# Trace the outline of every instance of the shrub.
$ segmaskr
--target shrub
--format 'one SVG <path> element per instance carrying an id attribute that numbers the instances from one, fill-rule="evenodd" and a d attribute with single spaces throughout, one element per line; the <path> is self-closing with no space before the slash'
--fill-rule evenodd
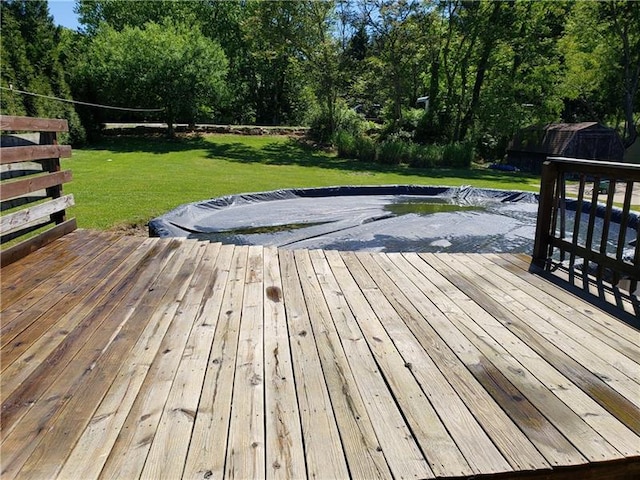
<path id="1" fill-rule="evenodd" d="M 397 165 L 401 163 L 407 163 L 410 161 L 411 155 L 412 144 L 400 139 L 389 138 L 381 143 L 380 142 L 377 154 L 378 161 L 381 163 L 391 165 Z"/>
<path id="2" fill-rule="evenodd" d="M 469 168 L 472 162 L 474 153 L 472 144 L 469 142 L 461 142 L 459 143 L 455 143 L 444 146 L 442 157 L 442 165 L 454 168 Z"/>
<path id="3" fill-rule="evenodd" d="M 334 135 L 342 131 L 347 132 L 355 136 L 363 133 L 366 129 L 367 123 L 363 117 L 347 106 L 346 102 L 340 100 L 336 103 L 333 114 L 333 117 L 327 109 L 323 107 L 314 112 L 311 117 L 309 135 L 314 139 L 321 142 L 326 142 L 334 139 Z"/>
<path id="4" fill-rule="evenodd" d="M 337 150 L 338 156 L 342 158 L 357 158 L 356 137 L 349 132 L 344 130 L 340 130 L 334 134 L 332 143 L 334 144 Z"/>
<path id="5" fill-rule="evenodd" d="M 442 155 L 442 147 L 436 144 L 426 145 L 417 145 L 416 143 L 414 150 L 414 154 L 409 162 L 410 166 L 418 168 L 432 168 L 437 166 L 441 163 Z"/>
<path id="6" fill-rule="evenodd" d="M 426 112 L 424 109 L 408 108 L 402 108 L 402 119 L 398 123 L 399 128 L 412 133 L 415 132 L 419 125 L 423 120 L 426 116 Z"/>
<path id="7" fill-rule="evenodd" d="M 355 137 L 355 144 L 356 156 L 360 161 L 367 162 L 375 162 L 376 158 L 376 145 L 374 141 L 371 137 L 364 135 L 360 135 Z"/>

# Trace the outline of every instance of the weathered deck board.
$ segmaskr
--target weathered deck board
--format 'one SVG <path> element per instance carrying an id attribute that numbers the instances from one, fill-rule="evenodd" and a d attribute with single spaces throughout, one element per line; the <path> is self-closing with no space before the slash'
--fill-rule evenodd
<path id="1" fill-rule="evenodd" d="M 458 478 L 472 475 L 489 478 L 633 478 L 640 473 L 640 332 L 527 270 L 526 261 L 513 255 L 396 254 L 282 250 L 172 240 L 119 238 L 97 232 L 77 231 L 1 270 L 1 478 L 363 478 Z"/>
<path id="2" fill-rule="evenodd" d="M 403 321 L 415 336 L 417 340 L 450 383 L 462 402 L 467 406 L 509 463 L 516 469 L 529 469 L 548 468 L 549 464 L 530 441 L 513 423 L 466 367 L 475 364 L 480 357 L 479 353 L 461 333 L 413 282 L 424 283 L 424 281 L 402 256 L 394 254 L 393 258 L 398 265 L 394 264 L 389 256 L 370 254 L 358 254 L 369 272 Z"/>

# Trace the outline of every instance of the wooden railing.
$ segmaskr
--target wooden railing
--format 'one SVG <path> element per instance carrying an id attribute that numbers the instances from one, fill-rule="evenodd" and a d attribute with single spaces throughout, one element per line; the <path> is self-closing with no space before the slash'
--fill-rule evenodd
<path id="1" fill-rule="evenodd" d="M 71 171 L 61 171 L 60 158 L 71 157 L 71 147 L 58 145 L 57 132 L 68 132 L 67 120 L 6 116 L 0 116 L 0 162 L 1 174 L 0 193 L 1 199 L 0 234 L 2 249 L 0 256 L 0 264 L 4 266 L 17 260 L 71 231 L 76 229 L 75 219 L 67 220 L 65 210 L 74 204 L 73 195 L 62 195 L 62 184 L 71 181 Z"/>
<path id="2" fill-rule="evenodd" d="M 590 277 L 597 281 L 603 281 L 631 292 L 636 291 L 640 274 L 640 223 L 631 208 L 635 185 L 637 195 L 640 188 L 640 165 L 561 158 L 549 158 L 543 165 L 537 225 L 533 257 L 534 264 L 543 268 L 565 265 L 572 276 L 577 272 L 584 278 Z M 622 207 L 614 207 L 614 201 Z"/>

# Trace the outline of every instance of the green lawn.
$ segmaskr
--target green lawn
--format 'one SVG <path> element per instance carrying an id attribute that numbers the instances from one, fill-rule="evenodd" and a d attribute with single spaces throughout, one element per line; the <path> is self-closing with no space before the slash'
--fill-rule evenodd
<path id="1" fill-rule="evenodd" d="M 74 180 L 64 187 L 66 193 L 74 193 L 76 205 L 69 213 L 77 218 L 79 226 L 83 228 L 106 229 L 128 225 L 141 225 L 181 204 L 234 193 L 253 192 L 284 188 L 347 185 L 411 184 L 456 186 L 461 185 L 506 189 L 538 191 L 539 179 L 533 176 L 499 172 L 482 168 L 467 170 L 429 170 L 366 164 L 351 160 L 338 159 L 332 154 L 306 149 L 285 137 L 263 136 L 211 135 L 211 136 L 170 140 L 160 137 L 119 137 L 107 138 L 88 148 L 74 150 L 72 158 L 63 160 L 63 168 L 73 170 Z"/>

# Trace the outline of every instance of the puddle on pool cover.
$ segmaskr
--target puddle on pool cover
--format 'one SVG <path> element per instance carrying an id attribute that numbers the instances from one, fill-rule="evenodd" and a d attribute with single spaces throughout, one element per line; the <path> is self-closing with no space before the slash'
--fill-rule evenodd
<path id="1" fill-rule="evenodd" d="M 446 213 L 462 211 L 472 211 L 483 210 L 484 207 L 476 205 L 464 205 L 453 203 L 434 202 L 426 200 L 424 201 L 414 201 L 393 203 L 385 206 L 385 210 L 386 210 L 396 215 L 402 215 L 414 213 L 420 215 L 428 215 L 438 213 Z"/>
<path id="2" fill-rule="evenodd" d="M 324 224 L 329 222 L 313 222 L 311 223 L 292 223 L 288 224 L 272 225 L 253 227 L 245 227 L 236 229 L 226 230 L 217 233 L 224 235 L 245 235 L 266 234 L 291 231 Z"/>

